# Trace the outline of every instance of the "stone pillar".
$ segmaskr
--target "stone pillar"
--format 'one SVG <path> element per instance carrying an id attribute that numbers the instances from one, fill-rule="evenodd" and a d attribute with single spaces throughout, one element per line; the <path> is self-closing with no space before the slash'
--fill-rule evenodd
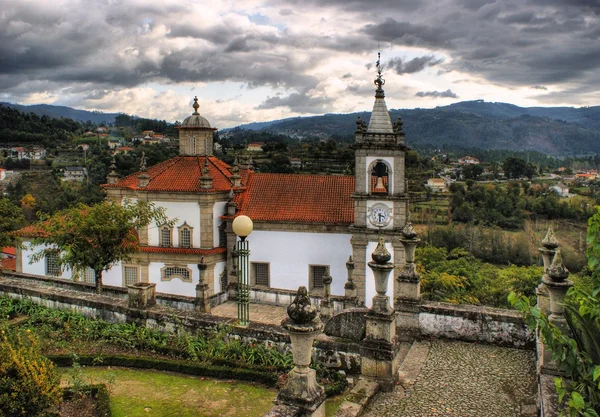
<path id="1" fill-rule="evenodd" d="M 373 298 L 372 307 L 366 314 L 366 336 L 361 346 L 362 364 L 362 375 L 376 379 L 380 384 L 381 389 L 385 391 L 392 391 L 397 375 L 398 366 L 396 336 L 395 312 L 390 305 L 389 298 L 386 294 L 388 285 L 389 276 L 395 265 L 390 262 L 391 256 L 385 246 L 385 240 L 382 235 L 372 256 L 373 261 L 368 263 L 374 274 L 376 294 Z"/>
<path id="2" fill-rule="evenodd" d="M 154 306 L 156 303 L 156 294 L 155 290 L 156 284 L 154 283 L 137 282 L 137 283 L 127 286 L 128 290 L 128 304 L 130 308 L 145 309 Z"/>
<path id="3" fill-rule="evenodd" d="M 201 248 L 210 249 L 214 247 L 213 232 L 213 209 L 214 203 L 211 201 L 203 201 L 199 203 L 200 209 L 200 236 Z"/>
<path id="4" fill-rule="evenodd" d="M 366 250 L 368 242 L 367 237 L 361 234 L 354 234 L 351 239 L 351 241 L 353 252 L 352 257 L 354 261 L 353 277 L 353 281 L 356 286 L 356 293 L 358 305 L 364 305 L 365 300 L 366 282 L 365 284 L 366 274 Z"/>
<path id="5" fill-rule="evenodd" d="M 544 279 L 558 249 L 559 244 L 553 232 L 552 227 L 549 227 L 546 235 L 542 241 L 542 246 L 538 249 L 542 256 L 543 260 L 544 274 L 542 278 L 542 281 L 536 289 L 537 301 L 537 305 L 541 312 L 547 315 L 550 313 L 550 303 L 548 290 L 544 282 Z"/>
<path id="6" fill-rule="evenodd" d="M 419 306 L 421 301 L 420 284 L 421 277 L 416 270 L 415 257 L 415 249 L 420 240 L 417 238 L 417 234 L 409 220 L 404 228 L 402 232 L 402 236 L 400 240 L 404 247 L 405 257 L 405 262 L 404 267 L 397 278 L 397 296 L 395 302 L 395 307 L 397 314 L 397 325 L 399 332 L 399 338 L 408 341 L 412 340 L 419 335 Z"/>
<path id="7" fill-rule="evenodd" d="M 204 262 L 204 258 L 202 257 L 198 265 L 199 273 L 199 282 L 196 287 L 195 310 L 202 313 L 210 313 L 211 309 L 209 298 L 209 285 L 205 281 L 205 277 L 207 266 Z"/>
<path id="8" fill-rule="evenodd" d="M 349 308 L 357 306 L 358 303 L 356 286 L 353 280 L 353 276 L 355 264 L 351 255 L 346 263 L 347 273 L 347 281 L 344 286 L 345 295 L 346 299 L 344 301 L 344 308 Z"/>
<path id="9" fill-rule="evenodd" d="M 331 299 L 331 288 L 332 278 L 329 272 L 329 268 L 323 277 L 324 289 L 324 296 L 321 301 L 320 306 L 320 314 L 323 318 L 328 320 L 333 314 L 333 305 Z"/>
<path id="10" fill-rule="evenodd" d="M 324 404 L 325 396 L 324 388 L 317 383 L 315 370 L 308 368 L 311 362 L 313 341 L 322 330 L 324 326 L 319 317 L 318 311 L 312 304 L 305 287 L 300 286 L 293 302 L 287 309 L 288 317 L 282 321 L 282 327 L 288 331 L 290 336 L 294 363 L 294 369 L 288 373 L 288 379 L 286 385 L 280 391 L 275 401 L 277 405 L 267 416 L 286 416 L 291 415 L 305 417 L 325 417 L 325 408 Z M 273 412 L 277 409 L 277 413 Z"/>
<path id="11" fill-rule="evenodd" d="M 560 329 L 563 334 L 569 334 L 569 328 L 564 313 L 564 299 L 569 288 L 573 286 L 572 282 L 568 280 L 569 272 L 563 264 L 560 251 L 558 250 L 555 255 L 553 260 L 544 277 L 543 281 L 549 293 L 549 304 L 550 314 L 548 318 L 550 322 Z M 544 346 L 541 367 L 542 373 L 557 375 L 562 375 L 555 361 L 552 360 L 551 352 L 548 347 Z"/>

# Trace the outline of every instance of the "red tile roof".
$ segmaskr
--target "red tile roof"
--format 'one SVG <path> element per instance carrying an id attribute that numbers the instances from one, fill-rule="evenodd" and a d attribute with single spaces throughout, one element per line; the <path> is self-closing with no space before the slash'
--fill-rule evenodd
<path id="1" fill-rule="evenodd" d="M 2 253 L 14 256 L 16 255 L 16 248 L 14 247 L 6 247 L 2 249 Z"/>
<path id="2" fill-rule="evenodd" d="M 138 177 L 141 173 L 140 171 L 122 179 L 115 184 L 105 184 L 104 187 L 109 188 L 117 188 L 144 189 L 150 191 L 191 192 L 202 192 L 229 191 L 231 187 L 231 182 L 229 179 L 232 174 L 230 166 L 214 156 L 178 156 L 151 167 L 145 173 L 151 178 L 146 188 L 138 188 Z M 209 173 L 213 180 L 213 189 L 200 189 L 200 179 L 205 159 L 208 159 L 208 165 Z"/>
<path id="3" fill-rule="evenodd" d="M 350 176 L 318 175 L 250 173 L 247 178 L 247 187 L 245 191 L 237 194 L 235 200 L 239 209 L 239 214 L 244 214 L 257 221 L 344 224 L 352 224 L 354 220 L 354 206 L 351 196 L 354 191 L 355 185 L 354 177 Z"/>
<path id="4" fill-rule="evenodd" d="M 37 225 L 33 224 L 12 232 L 11 231 L 11 235 L 23 237 L 35 237 L 41 234 L 42 233 L 40 229 Z"/>
<path id="5" fill-rule="evenodd" d="M 4 258 L 0 259 L 0 269 L 14 271 L 16 271 L 16 258 Z"/>
<path id="6" fill-rule="evenodd" d="M 211 249 L 186 248 L 168 247 L 161 247 L 141 246 L 140 249 L 142 252 L 161 253 L 178 253 L 185 254 L 204 255 L 208 255 L 221 253 L 225 253 L 228 249 L 224 247 L 213 248 Z"/>

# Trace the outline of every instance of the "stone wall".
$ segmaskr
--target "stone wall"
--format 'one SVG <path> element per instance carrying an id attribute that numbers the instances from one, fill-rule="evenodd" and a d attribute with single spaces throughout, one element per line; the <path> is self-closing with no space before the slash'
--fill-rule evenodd
<path id="1" fill-rule="evenodd" d="M 489 307 L 466 305 L 456 305 L 447 303 L 427 302 L 420 305 L 419 324 L 422 335 L 448 338 L 472 342 L 480 342 L 512 347 L 533 349 L 535 344 L 535 335 L 527 329 L 520 313 L 516 311 Z"/>
<path id="2" fill-rule="evenodd" d="M 51 308 L 75 310 L 89 317 L 103 319 L 110 322 L 132 322 L 171 332 L 183 328 L 194 333 L 212 330 L 219 324 L 231 324 L 229 336 L 253 343 L 259 342 L 275 346 L 282 351 L 289 349 L 289 337 L 280 326 L 252 323 L 246 327 L 235 326 L 235 320 L 194 312 L 194 298 L 157 293 L 157 305 L 147 309 L 135 309 L 128 306 L 126 289 L 115 287 L 106 287 L 103 296 L 89 296 L 96 293 L 93 285 L 44 277 L 28 276 L 24 274 L 11 273 L 0 279 L 0 295 L 30 299 L 34 302 Z M 515 311 L 476 306 L 429 302 L 421 304 L 419 314 L 419 325 L 423 337 L 438 337 L 524 348 L 534 348 L 534 335 L 527 330 L 519 313 Z M 361 334 L 364 327 L 363 309 L 345 310 L 342 314 L 343 297 L 332 297 L 336 314 L 326 328 L 326 333 L 320 334 L 315 343 L 314 356 L 327 366 L 353 373 L 361 372 L 361 340 L 339 329 L 353 327 L 352 333 Z M 253 300 L 279 304 L 285 306 L 291 302 L 293 291 L 253 290 Z M 222 292 L 211 296 L 210 301 L 213 307 L 228 300 L 228 292 Z M 317 306 L 321 299 L 313 296 L 313 301 Z"/>

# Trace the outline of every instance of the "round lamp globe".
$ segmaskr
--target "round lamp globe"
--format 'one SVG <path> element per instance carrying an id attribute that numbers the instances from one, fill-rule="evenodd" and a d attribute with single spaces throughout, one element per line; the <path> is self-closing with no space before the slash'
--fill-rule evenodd
<path id="1" fill-rule="evenodd" d="M 253 222 L 249 217 L 244 215 L 240 215 L 234 219 L 232 224 L 233 232 L 241 238 L 245 238 L 252 232 L 253 228 Z"/>

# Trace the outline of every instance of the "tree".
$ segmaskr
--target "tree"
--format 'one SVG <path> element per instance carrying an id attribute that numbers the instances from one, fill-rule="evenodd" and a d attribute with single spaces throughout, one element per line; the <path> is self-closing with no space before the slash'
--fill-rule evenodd
<path id="1" fill-rule="evenodd" d="M 526 323 L 531 329 L 537 329 L 547 347 L 552 351 L 552 356 L 562 371 L 566 374 L 567 379 L 554 378 L 560 403 L 566 398 L 570 417 L 598 417 L 600 413 L 600 342 L 597 337 L 600 332 L 600 207 L 596 213 L 588 220 L 587 246 L 588 267 L 592 273 L 593 289 L 589 290 L 577 284 L 569 290 L 565 307 L 565 314 L 570 334 L 564 333 L 555 325 L 536 307 L 532 306 L 528 298 L 510 293 L 509 300 L 512 305 L 523 312 Z"/>
<path id="2" fill-rule="evenodd" d="M 469 164 L 462 167 L 462 174 L 465 179 L 478 180 L 479 176 L 483 175 L 484 170 L 482 166 L 478 164 Z"/>
<path id="3" fill-rule="evenodd" d="M 2 198 L 0 201 L 0 248 L 5 247 L 14 246 L 16 242 L 15 238 L 8 233 L 23 227 L 25 220 L 22 210 L 17 206 L 13 204 L 6 198 Z"/>
<path id="4" fill-rule="evenodd" d="M 167 219 L 164 208 L 156 207 L 151 203 L 140 202 L 134 203 L 126 201 L 122 206 L 108 200 L 93 206 L 80 205 L 57 212 L 53 215 L 45 218 L 39 223 L 36 235 L 32 241 L 33 245 L 44 247 L 32 255 L 31 262 L 39 261 L 48 255 L 59 253 L 58 261 L 60 266 L 65 266 L 77 271 L 84 270 L 88 267 L 94 269 L 97 294 L 102 292 L 102 273 L 119 262 L 129 260 L 134 252 L 139 249 L 139 237 L 137 231 L 154 222 L 158 225 L 174 223 Z"/>
<path id="5" fill-rule="evenodd" d="M 527 164 L 523 159 L 516 157 L 507 157 L 502 166 L 504 171 L 507 178 L 512 178 L 516 179 L 524 176 L 529 172 Z"/>

